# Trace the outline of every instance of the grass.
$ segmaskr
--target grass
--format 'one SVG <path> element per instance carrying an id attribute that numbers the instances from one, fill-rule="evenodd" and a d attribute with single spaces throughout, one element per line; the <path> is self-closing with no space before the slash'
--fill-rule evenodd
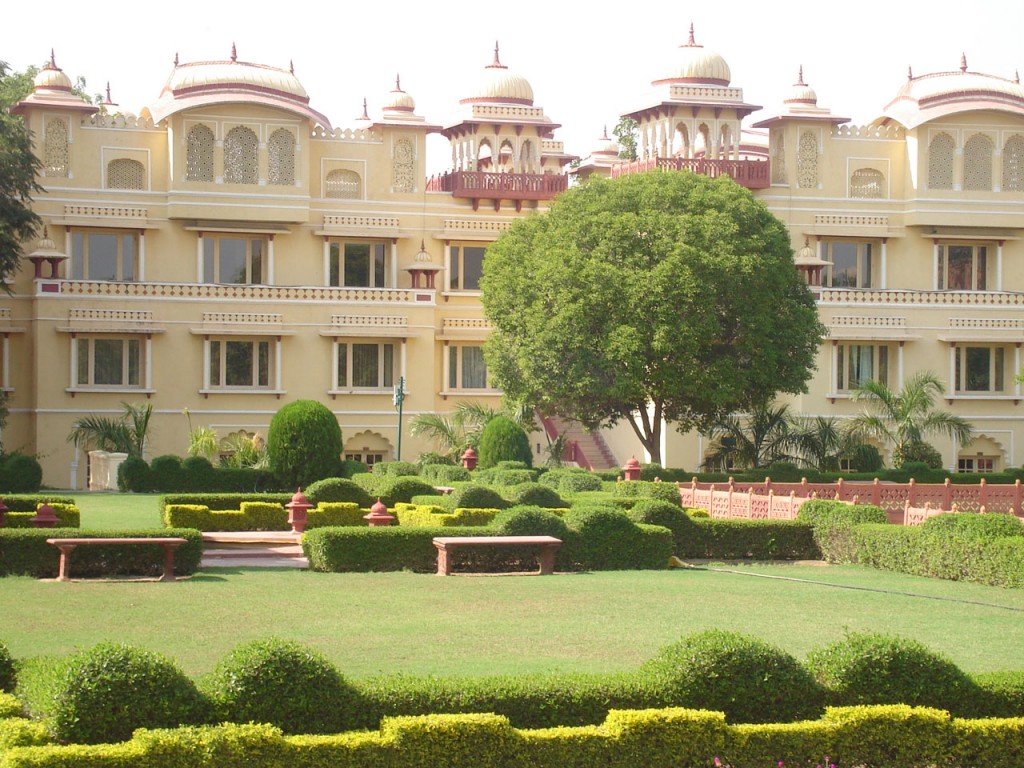
<path id="1" fill-rule="evenodd" d="M 846 631 L 885 631 L 917 639 L 972 672 L 1024 669 L 1024 591 L 914 577 L 850 566 L 771 564 L 716 566 L 709 569 L 647 572 L 610 572 L 533 577 L 440 577 L 413 573 L 331 574 L 268 569 L 211 569 L 174 584 L 87 581 L 67 584 L 23 578 L 0 578 L 0 637 L 16 658 L 64 654 L 106 639 L 129 642 L 172 656 L 189 674 L 201 675 L 240 642 L 271 635 L 293 639 L 319 649 L 346 674 L 357 678 L 382 673 L 483 675 L 557 671 L 610 671 L 634 669 L 667 644 L 702 628 L 717 627 L 755 634 L 802 658 L 813 648 L 840 639 Z M 94 494 L 78 498 L 85 528 L 147 527 L 160 524 L 154 495 Z"/>

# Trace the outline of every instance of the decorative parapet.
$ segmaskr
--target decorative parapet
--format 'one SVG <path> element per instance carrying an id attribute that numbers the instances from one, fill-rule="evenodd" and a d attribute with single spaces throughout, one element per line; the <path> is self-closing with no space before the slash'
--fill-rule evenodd
<path id="1" fill-rule="evenodd" d="M 958 318 L 954 317 L 949 319 L 949 325 L 950 329 L 980 329 L 1003 330 L 1020 330 L 1024 329 L 1024 319 L 1016 318 Z"/>
<path id="2" fill-rule="evenodd" d="M 829 215 L 815 215 L 815 226 L 861 226 L 888 227 L 889 221 L 887 216 L 843 215 Z"/>
<path id="3" fill-rule="evenodd" d="M 67 325 L 58 327 L 58 331 L 70 333 L 129 333 L 148 334 L 163 333 L 165 329 L 155 324 L 152 311 L 142 310 L 104 309 L 90 308 L 71 308 L 68 312 Z"/>
<path id="4" fill-rule="evenodd" d="M 848 124 L 833 126 L 831 133 L 832 138 L 845 139 L 877 139 L 900 140 L 905 139 L 905 131 L 902 126 L 895 124 L 880 126 L 871 125 L 865 126 L 856 126 Z"/>
<path id="5" fill-rule="evenodd" d="M 151 118 L 142 118 L 130 113 L 105 114 L 98 112 L 90 116 L 85 124 L 92 127 L 103 128 L 121 128 L 147 130 L 154 130 L 157 126 Z"/>
<path id="6" fill-rule="evenodd" d="M 320 329 L 320 335 L 334 337 L 382 337 L 405 338 L 418 335 L 410 330 L 408 317 L 398 315 L 361 315 L 347 314 L 345 315 L 331 315 L 331 325 Z"/>
<path id="7" fill-rule="evenodd" d="M 492 327 L 486 320 L 478 318 L 449 318 L 442 318 L 442 326 L 441 331 L 437 338 L 441 340 L 450 341 L 462 340 L 479 341 L 485 340 L 492 331 Z"/>
<path id="8" fill-rule="evenodd" d="M 832 327 L 869 327 L 902 328 L 906 327 L 906 317 L 878 316 L 834 316 L 831 320 Z"/>
<path id="9" fill-rule="evenodd" d="M 368 129 L 336 128 L 332 130 L 328 130 L 322 126 L 318 125 L 312 130 L 311 136 L 315 139 L 365 143 L 370 143 L 379 144 L 383 143 L 383 137 L 382 133 Z"/>
<path id="10" fill-rule="evenodd" d="M 120 298 L 129 297 L 160 299 L 196 299 L 218 301 L 274 301 L 289 302 L 298 301 L 336 303 L 411 304 L 431 305 L 435 303 L 434 292 L 414 289 L 354 288 L 306 286 L 229 285 L 209 284 L 54 280 L 56 281 L 38 281 L 40 294 Z"/>
<path id="11" fill-rule="evenodd" d="M 742 88 L 726 87 L 704 87 L 687 85 L 671 84 L 669 91 L 670 100 L 679 101 L 724 102 L 743 102 L 743 92 Z"/>
<path id="12" fill-rule="evenodd" d="M 541 141 L 541 153 L 544 155 L 559 155 L 564 153 L 564 142 L 562 141 L 545 139 Z"/>
<path id="13" fill-rule="evenodd" d="M 495 239 L 503 232 L 509 229 L 513 222 L 508 220 L 458 220 L 451 219 L 443 221 L 443 238 L 452 240 L 469 237 L 479 239 L 481 235 L 487 235 L 489 239 Z"/>
<path id="14" fill-rule="evenodd" d="M 1024 293 L 936 291 L 849 289 L 822 288 L 818 296 L 818 305 L 847 305 L 924 306 L 944 307 L 967 306 L 1003 307 L 1011 308 L 1024 307 Z"/>
<path id="15" fill-rule="evenodd" d="M 324 215 L 324 228 L 337 227 L 367 229 L 380 229 L 385 228 L 398 229 L 400 220 L 396 217 L 376 216 L 378 217 L 364 216 Z"/>
<path id="16" fill-rule="evenodd" d="M 408 318 L 404 316 L 358 315 L 331 315 L 331 322 L 332 326 L 341 326 L 346 327 L 350 326 L 395 327 L 408 327 Z"/>
<path id="17" fill-rule="evenodd" d="M 64 205 L 64 218 L 69 219 L 79 218 L 84 219 L 94 219 L 98 218 L 109 219 L 134 219 L 145 220 L 148 216 L 148 209 L 137 207 L 123 207 L 80 205 Z"/>
<path id="18" fill-rule="evenodd" d="M 515 106 L 483 104 L 473 104 L 471 112 L 473 117 L 478 118 L 505 120 L 547 122 L 548 120 L 542 108 L 529 106 Z"/>

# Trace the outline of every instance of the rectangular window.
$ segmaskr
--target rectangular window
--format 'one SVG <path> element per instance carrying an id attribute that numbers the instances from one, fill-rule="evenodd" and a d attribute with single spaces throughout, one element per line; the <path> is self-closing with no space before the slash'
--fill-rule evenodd
<path id="1" fill-rule="evenodd" d="M 388 244 L 383 242 L 340 242 L 330 242 L 329 281 L 330 286 L 353 287 L 365 287 L 382 288 L 387 286 Z"/>
<path id="2" fill-rule="evenodd" d="M 958 472 L 965 473 L 986 473 L 995 471 L 995 459 L 988 457 L 978 457 L 974 458 L 958 458 Z"/>
<path id="3" fill-rule="evenodd" d="M 955 352 L 955 391 L 961 393 L 980 393 L 989 392 L 998 393 L 1004 391 L 1005 351 L 1003 347 L 969 346 L 957 346 Z"/>
<path id="4" fill-rule="evenodd" d="M 873 252 L 872 243 L 844 241 L 824 241 L 823 246 L 823 257 L 832 264 L 826 269 L 825 284 L 830 287 L 841 288 L 872 288 L 872 260 Z"/>
<path id="5" fill-rule="evenodd" d="M 337 374 L 335 382 L 335 389 L 388 389 L 394 386 L 395 379 L 394 372 L 395 356 L 393 343 L 361 342 L 357 343 L 337 343 Z"/>
<path id="6" fill-rule="evenodd" d="M 481 346 L 449 346 L 449 373 L 448 390 L 477 389 L 489 389 L 487 370 Z"/>
<path id="7" fill-rule="evenodd" d="M 123 339 L 108 337 L 78 337 L 72 342 L 76 344 L 76 385 L 83 387 L 141 387 L 140 378 L 142 348 L 141 341 L 136 338 Z"/>
<path id="8" fill-rule="evenodd" d="M 363 463 L 370 467 L 377 463 L 384 461 L 384 453 L 345 453 L 344 456 L 346 461 L 358 461 Z"/>
<path id="9" fill-rule="evenodd" d="M 938 290 L 987 290 L 987 246 L 941 244 L 937 246 L 938 270 Z"/>
<path id="10" fill-rule="evenodd" d="M 137 233 L 111 232 L 93 232 L 73 231 L 71 235 L 72 245 L 72 252 L 70 274 L 72 279 L 79 280 L 112 281 L 135 281 L 138 246 L 138 237 Z"/>
<path id="11" fill-rule="evenodd" d="M 872 380 L 888 385 L 888 364 L 889 350 L 886 345 L 879 345 L 845 343 L 837 345 L 836 392 L 842 392 L 856 390 L 866 382 Z"/>
<path id="12" fill-rule="evenodd" d="M 270 388 L 271 349 L 271 343 L 267 341 L 235 340 L 210 340 L 209 351 L 210 388 Z"/>
<path id="13" fill-rule="evenodd" d="M 471 291 L 479 290 L 481 278 L 483 274 L 483 262 L 486 246 L 451 246 L 451 254 L 449 288 L 454 291 L 460 290 Z"/>
<path id="14" fill-rule="evenodd" d="M 203 282 L 213 284 L 259 284 L 264 282 L 264 256 L 267 251 L 267 242 L 264 238 L 239 236 L 208 236 L 203 236 Z"/>

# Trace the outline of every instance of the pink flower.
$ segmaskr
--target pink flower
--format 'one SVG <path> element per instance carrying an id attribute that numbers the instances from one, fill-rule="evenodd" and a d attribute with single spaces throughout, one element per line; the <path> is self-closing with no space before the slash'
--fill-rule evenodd
<path id="1" fill-rule="evenodd" d="M 722 764 L 720 758 L 716 757 L 714 759 L 715 766 L 718 768 L 721 768 Z"/>

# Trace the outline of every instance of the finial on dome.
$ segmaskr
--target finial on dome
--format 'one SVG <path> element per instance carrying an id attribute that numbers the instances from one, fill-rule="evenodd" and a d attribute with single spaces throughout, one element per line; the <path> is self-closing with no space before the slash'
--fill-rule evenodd
<path id="1" fill-rule="evenodd" d="M 113 105 L 111 97 L 111 90 L 110 83 L 111 82 L 107 81 L 106 86 L 106 101 L 103 103 L 106 105 Z"/>
<path id="2" fill-rule="evenodd" d="M 48 64 L 48 68 L 53 69 L 58 69 L 58 68 L 55 62 L 55 55 L 54 50 L 55 49 L 51 48 L 51 52 L 50 59 Z"/>
<path id="3" fill-rule="evenodd" d="M 179 65 L 179 56 L 177 51 L 176 51 L 174 56 L 174 60 L 173 64 L 176 69 Z"/>
<path id="4" fill-rule="evenodd" d="M 960 62 L 960 72 L 967 72 L 967 63 L 966 56 L 962 52 Z"/>
<path id="5" fill-rule="evenodd" d="M 294 75 L 295 73 L 294 63 L 293 59 L 289 59 L 289 68 L 290 74 Z"/>
<path id="6" fill-rule="evenodd" d="M 400 78 L 400 74 L 396 74 L 395 92 L 396 91 L 401 91 Z"/>
<path id="7" fill-rule="evenodd" d="M 803 74 L 802 63 L 798 69 L 798 82 L 794 85 L 802 86 L 806 85 L 803 78 Z"/>
<path id="8" fill-rule="evenodd" d="M 907 76 L 908 81 L 913 79 L 912 66 L 908 65 Z"/>
<path id="9" fill-rule="evenodd" d="M 688 47 L 696 47 L 697 45 L 695 41 L 694 29 L 694 25 L 692 21 L 689 28 L 689 36 L 687 44 Z"/>
<path id="10" fill-rule="evenodd" d="M 610 139 L 608 135 L 607 125 L 606 123 L 603 127 L 603 133 L 601 139 L 601 140 L 606 141 L 610 141 Z"/>
<path id="11" fill-rule="evenodd" d="M 364 96 L 363 103 L 363 111 L 362 115 L 360 119 L 363 120 L 369 120 L 367 100 Z"/>
<path id="12" fill-rule="evenodd" d="M 500 61 L 499 52 L 499 43 L 496 39 L 494 51 L 494 58 L 492 66 L 498 67 L 502 66 Z"/>
<path id="13" fill-rule="evenodd" d="M 1015 74 L 1014 81 L 1016 84 L 1020 84 L 1020 79 L 1019 70 L 1015 70 Z"/>
<path id="14" fill-rule="evenodd" d="M 237 52 L 235 43 L 233 41 L 231 49 L 231 61 L 236 63 L 237 59 Z"/>

